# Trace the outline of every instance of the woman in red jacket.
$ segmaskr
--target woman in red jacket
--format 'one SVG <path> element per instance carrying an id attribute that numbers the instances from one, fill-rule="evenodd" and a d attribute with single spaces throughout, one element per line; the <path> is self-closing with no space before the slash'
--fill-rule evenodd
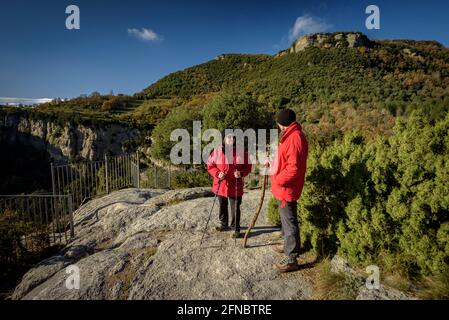
<path id="1" fill-rule="evenodd" d="M 236 139 L 233 134 L 229 134 L 224 137 L 222 144 L 212 152 L 207 162 L 209 174 L 213 177 L 213 184 L 212 188 L 213 192 L 217 194 L 220 206 L 219 217 L 221 225 L 215 229 L 218 231 L 227 231 L 231 229 L 228 226 L 228 202 L 231 207 L 231 227 L 234 231 L 233 238 L 240 238 L 240 216 L 241 214 L 240 207 L 242 200 L 244 183 L 243 178 L 251 172 L 252 167 L 248 160 L 248 154 L 236 146 Z"/>

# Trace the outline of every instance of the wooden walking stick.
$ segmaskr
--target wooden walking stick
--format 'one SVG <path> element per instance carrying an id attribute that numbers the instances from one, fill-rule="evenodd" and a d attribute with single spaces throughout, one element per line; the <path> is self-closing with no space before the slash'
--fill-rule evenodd
<path id="1" fill-rule="evenodd" d="M 267 181 L 267 175 L 264 175 L 263 183 L 262 188 L 262 192 L 260 202 L 257 210 L 250 225 L 246 231 L 244 238 L 243 244 L 243 248 L 245 248 L 247 247 L 247 243 L 248 237 L 252 229 L 255 225 L 257 221 L 259 215 L 263 205 L 264 201 L 265 194 Z"/>

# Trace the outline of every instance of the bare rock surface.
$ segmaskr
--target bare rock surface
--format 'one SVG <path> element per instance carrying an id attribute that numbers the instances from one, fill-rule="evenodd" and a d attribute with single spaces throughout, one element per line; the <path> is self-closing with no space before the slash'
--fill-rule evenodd
<path id="1" fill-rule="evenodd" d="M 327 48 L 358 48 L 362 47 L 369 48 L 373 46 L 373 43 L 369 40 L 367 36 L 359 32 L 338 32 L 336 33 L 317 33 L 305 35 L 301 37 L 294 42 L 291 47 L 278 53 L 276 56 L 278 57 L 293 53 L 301 52 L 310 47 Z"/>
<path id="2" fill-rule="evenodd" d="M 264 216 L 270 195 L 267 194 L 262 213 L 249 241 L 249 248 L 242 249 L 242 239 L 232 240 L 229 233 L 218 233 L 214 229 L 218 222 L 218 209 L 217 202 L 201 248 L 200 241 L 213 200 L 210 189 L 197 188 L 174 191 L 129 189 L 116 192 L 86 204 L 75 212 L 75 238 L 57 255 L 41 262 L 26 274 L 14 292 L 13 299 L 309 299 L 312 294 L 312 283 L 300 272 L 283 275 L 278 274 L 271 265 L 281 257 L 270 249 L 270 245 L 276 241 L 277 229 L 268 225 Z M 247 226 L 255 211 L 260 197 L 260 191 L 245 192 L 242 208 L 242 227 Z M 70 287 L 71 280 L 68 266 L 74 266 L 79 269 L 80 283 L 79 289 Z"/>

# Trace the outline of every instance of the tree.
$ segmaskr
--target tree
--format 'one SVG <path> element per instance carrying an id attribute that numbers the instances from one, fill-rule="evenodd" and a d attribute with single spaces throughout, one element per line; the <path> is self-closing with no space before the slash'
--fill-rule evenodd
<path id="1" fill-rule="evenodd" d="M 169 161 L 170 159 L 170 152 L 172 148 L 177 142 L 170 141 L 171 132 L 176 129 L 186 129 L 192 137 L 193 131 L 193 121 L 201 121 L 202 119 L 201 113 L 199 108 L 178 107 L 167 115 L 154 129 L 152 135 L 151 155 L 157 159 Z"/>
<path id="2" fill-rule="evenodd" d="M 214 128 L 220 130 L 228 128 L 233 129 L 240 129 L 244 130 L 249 129 L 270 129 L 274 127 L 273 115 L 264 105 L 258 102 L 248 95 L 236 95 L 228 93 L 224 93 L 217 97 L 205 106 L 203 111 L 204 125 L 205 128 Z"/>

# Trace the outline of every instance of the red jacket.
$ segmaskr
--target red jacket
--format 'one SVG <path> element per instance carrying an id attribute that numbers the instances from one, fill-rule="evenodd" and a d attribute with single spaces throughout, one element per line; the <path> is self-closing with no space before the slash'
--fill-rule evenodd
<path id="1" fill-rule="evenodd" d="M 225 155 L 224 147 L 220 146 L 212 152 L 207 162 L 209 174 L 213 177 L 213 182 L 212 191 L 220 196 L 229 197 L 235 197 L 237 192 L 237 196 L 243 196 L 243 177 L 247 176 L 251 171 L 252 167 L 249 163 L 247 152 L 236 152 L 236 148 L 233 149 L 232 158 L 227 161 Z M 219 181 L 218 176 L 219 172 L 225 172 L 225 177 L 221 182 L 217 193 L 217 189 Z M 233 176 L 236 169 L 241 173 L 241 178 L 237 179 Z"/>
<path id="2" fill-rule="evenodd" d="M 293 202 L 299 199 L 303 189 L 306 170 L 308 151 L 308 142 L 299 124 L 295 122 L 282 132 L 278 149 L 277 154 L 272 165 L 273 171 L 271 177 L 271 189 L 273 196 L 281 202 L 281 207 L 285 206 L 285 202 Z"/>

